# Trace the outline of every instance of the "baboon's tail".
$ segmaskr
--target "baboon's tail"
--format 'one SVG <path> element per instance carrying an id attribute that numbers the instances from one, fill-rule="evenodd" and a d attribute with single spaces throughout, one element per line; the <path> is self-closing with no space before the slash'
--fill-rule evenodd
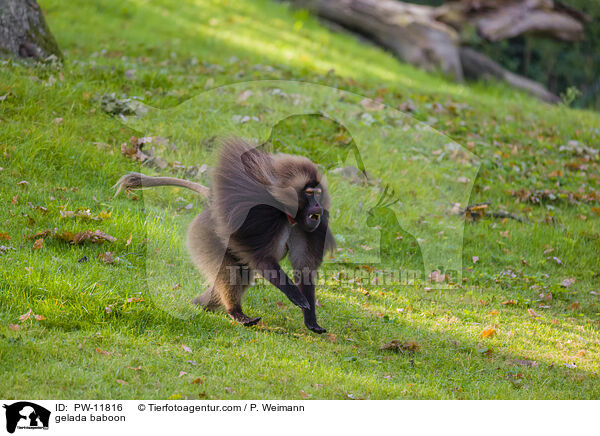
<path id="1" fill-rule="evenodd" d="M 160 186 L 177 186 L 186 188 L 196 192 L 201 196 L 207 198 L 210 192 L 209 188 L 198 183 L 192 182 L 187 180 L 170 177 L 155 177 L 147 176 L 143 174 L 134 172 L 122 176 L 113 187 L 118 189 L 116 190 L 115 197 L 123 190 L 128 190 Z"/>

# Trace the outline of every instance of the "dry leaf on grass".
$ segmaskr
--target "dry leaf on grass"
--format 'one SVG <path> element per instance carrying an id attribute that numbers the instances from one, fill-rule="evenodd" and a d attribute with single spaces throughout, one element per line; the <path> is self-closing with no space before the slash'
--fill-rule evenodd
<path id="1" fill-rule="evenodd" d="M 57 227 L 53 229 L 49 229 L 27 236 L 27 239 L 31 240 L 35 239 L 51 237 L 55 239 L 63 240 L 74 245 L 88 241 L 93 243 L 114 242 L 118 239 L 99 230 L 92 231 L 92 230 L 76 233 L 68 231 L 59 231 Z"/>
<path id="2" fill-rule="evenodd" d="M 96 352 L 102 355 L 108 356 L 112 353 L 103 350 L 99 348 L 96 348 Z"/>
<path id="3" fill-rule="evenodd" d="M 22 329 L 22 326 L 17 324 L 9 324 L 9 330 L 14 331 L 18 331 Z"/>
<path id="4" fill-rule="evenodd" d="M 382 103 L 378 101 L 367 98 L 364 98 L 360 103 L 363 108 L 367 111 L 379 111 L 383 109 L 384 109 L 385 105 Z"/>
<path id="5" fill-rule="evenodd" d="M 529 315 L 535 318 L 540 317 L 542 316 L 533 310 L 534 309 L 528 308 L 527 311 Z"/>
<path id="6" fill-rule="evenodd" d="M 143 301 L 143 298 L 141 297 L 130 297 L 129 299 L 128 297 L 126 301 L 129 303 L 135 303 Z"/>
<path id="7" fill-rule="evenodd" d="M 32 247 L 33 250 L 36 251 L 43 247 L 44 243 L 44 239 L 42 238 L 38 238 L 40 239 L 36 239 Z"/>
<path id="8" fill-rule="evenodd" d="M 108 264 L 114 264 L 115 262 L 115 260 L 111 252 L 107 252 L 103 253 L 99 253 L 98 256 L 102 261 L 103 263 Z"/>
<path id="9" fill-rule="evenodd" d="M 26 313 L 19 316 L 19 320 L 22 322 L 27 320 L 31 317 L 32 313 L 32 311 L 30 308 L 29 311 Z"/>
<path id="10" fill-rule="evenodd" d="M 123 385 L 127 385 L 130 384 L 126 381 L 121 379 L 117 379 L 116 382 Z"/>
<path id="11" fill-rule="evenodd" d="M 566 288 L 569 288 L 574 282 L 575 284 L 576 279 L 574 278 L 565 278 L 561 283 L 562 286 Z"/>
<path id="12" fill-rule="evenodd" d="M 484 330 L 483 330 L 480 335 L 483 338 L 490 338 L 496 335 L 497 333 L 495 329 L 493 328 L 489 328 Z"/>
<path id="13" fill-rule="evenodd" d="M 512 299 L 511 300 L 507 300 L 502 302 L 501 304 L 504 305 L 515 305 L 517 304 L 516 300 Z"/>
<path id="14" fill-rule="evenodd" d="M 420 345 L 416 341 L 412 340 L 405 341 L 399 340 L 393 340 L 381 346 L 380 349 L 383 350 L 399 351 L 403 352 L 405 351 L 414 352 L 419 351 Z"/>
<path id="15" fill-rule="evenodd" d="M 87 231 L 78 233 L 74 235 L 73 239 L 72 244 L 79 244 L 86 241 L 89 241 L 93 243 L 101 243 L 105 241 L 114 242 L 118 239 L 105 233 L 99 230 L 93 231 L 89 230 Z"/>

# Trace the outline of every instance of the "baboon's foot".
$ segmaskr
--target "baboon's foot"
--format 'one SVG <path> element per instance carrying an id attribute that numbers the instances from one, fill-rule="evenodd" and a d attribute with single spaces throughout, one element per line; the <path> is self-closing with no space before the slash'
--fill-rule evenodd
<path id="1" fill-rule="evenodd" d="M 242 312 L 240 311 L 231 311 L 233 312 L 228 312 L 229 316 L 234 320 L 244 325 L 245 326 L 252 326 L 258 323 L 261 319 L 261 317 L 250 318 Z"/>

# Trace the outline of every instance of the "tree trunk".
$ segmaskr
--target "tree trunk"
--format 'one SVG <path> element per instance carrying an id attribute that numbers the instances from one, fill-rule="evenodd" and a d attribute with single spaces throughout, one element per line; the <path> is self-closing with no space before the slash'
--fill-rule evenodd
<path id="1" fill-rule="evenodd" d="M 402 60 L 427 70 L 440 70 L 462 81 L 463 76 L 458 51 L 458 33 L 450 27 L 432 18 L 433 8 L 414 4 L 405 3 L 394 0 L 295 0 L 296 5 L 313 11 L 319 16 L 369 37 L 390 50 Z"/>
<path id="2" fill-rule="evenodd" d="M 33 58 L 41 60 L 53 55 L 62 60 L 62 54 L 55 40 L 46 23 L 42 13 L 35 0 L 0 0 L 0 56 L 10 55 L 25 58 Z"/>
<path id="3" fill-rule="evenodd" d="M 474 26 L 480 36 L 490 41 L 497 41 L 525 34 L 538 34 L 565 41 L 578 41 L 584 39 L 584 22 L 590 21 L 590 17 L 579 11 L 568 7 L 557 1 L 549 0 L 461 0 L 449 2 L 435 9 L 434 17 L 460 31 L 469 26 Z"/>
<path id="4" fill-rule="evenodd" d="M 560 101 L 559 97 L 553 94 L 541 84 L 529 79 L 511 72 L 503 68 L 498 64 L 486 56 L 468 47 L 462 47 L 460 50 L 460 56 L 466 78 L 475 79 L 475 80 L 493 78 L 504 81 L 516 88 L 524 91 L 548 103 L 556 103 Z"/>
<path id="5" fill-rule="evenodd" d="M 451 1 L 437 8 L 402 2 L 398 0 L 293 0 L 295 4 L 313 11 L 319 16 L 370 38 L 390 50 L 402 60 L 427 70 L 439 69 L 461 81 L 464 76 L 475 79 L 492 77 L 506 82 L 512 86 L 525 91 L 547 102 L 558 102 L 558 97 L 536 82 L 508 71 L 487 57 L 471 49 L 460 47 L 460 33 L 474 27 L 480 36 L 492 41 L 513 37 L 522 34 L 538 33 L 562 40 L 575 41 L 583 38 L 583 22 L 590 20 L 586 15 L 553 0 L 469 0 Z"/>

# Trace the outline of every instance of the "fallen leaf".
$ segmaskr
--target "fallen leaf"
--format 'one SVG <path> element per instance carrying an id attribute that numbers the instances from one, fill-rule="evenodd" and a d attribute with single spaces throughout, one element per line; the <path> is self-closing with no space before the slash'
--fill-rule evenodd
<path id="1" fill-rule="evenodd" d="M 412 340 L 406 341 L 397 340 L 393 340 L 381 346 L 380 349 L 383 350 L 401 351 L 402 352 L 406 351 L 415 352 L 420 349 L 420 345 L 416 341 Z"/>
<path id="2" fill-rule="evenodd" d="M 276 304 L 278 309 L 285 309 L 286 307 L 287 306 L 283 303 L 279 301 L 277 301 Z"/>
<path id="3" fill-rule="evenodd" d="M 10 240 L 11 238 L 8 234 L 4 232 L 0 232 L 0 240 Z"/>
<path id="4" fill-rule="evenodd" d="M 131 244 L 133 237 L 132 233 L 131 235 L 130 233 L 130 237 L 127 239 L 126 244 L 125 246 L 127 247 Z"/>
<path id="5" fill-rule="evenodd" d="M 500 312 L 497 310 L 495 309 L 491 311 L 487 314 L 490 315 L 498 315 Z"/>
<path id="6" fill-rule="evenodd" d="M 502 302 L 501 304 L 504 305 L 515 305 L 517 304 L 516 300 L 512 299 L 511 300 L 507 300 Z"/>
<path id="7" fill-rule="evenodd" d="M 565 278 L 561 283 L 562 286 L 566 288 L 568 288 L 576 281 L 575 278 Z"/>
<path id="8" fill-rule="evenodd" d="M 563 263 L 558 257 L 554 256 L 552 258 L 558 265 L 562 265 Z"/>
<path id="9" fill-rule="evenodd" d="M 123 385 L 127 385 L 130 384 L 126 381 L 121 379 L 117 379 L 116 382 Z"/>
<path id="10" fill-rule="evenodd" d="M 182 345 L 183 350 L 188 353 L 193 353 L 192 349 L 189 347 L 185 345 Z"/>
<path id="11" fill-rule="evenodd" d="M 88 240 L 93 243 L 101 243 L 105 241 L 111 242 L 115 242 L 116 238 L 109 235 L 99 230 L 93 231 L 89 230 L 84 232 L 80 232 L 74 235 L 71 244 L 79 244 Z"/>
<path id="12" fill-rule="evenodd" d="M 115 260 L 111 252 L 107 252 L 103 253 L 99 253 L 98 256 L 102 261 L 103 263 L 108 264 L 114 264 L 115 262 Z"/>
<path id="13" fill-rule="evenodd" d="M 126 369 L 129 369 L 135 371 L 140 371 L 141 369 L 141 365 L 140 365 L 136 367 L 127 366 Z"/>
<path id="14" fill-rule="evenodd" d="M 194 379 L 191 383 L 194 384 L 203 384 L 204 380 L 205 379 L 199 378 Z"/>
<path id="15" fill-rule="evenodd" d="M 29 311 L 26 313 L 19 316 L 19 320 L 22 322 L 27 320 L 31 317 L 32 313 L 32 311 L 30 308 Z"/>
<path id="16" fill-rule="evenodd" d="M 378 111 L 384 109 L 385 105 L 382 103 L 368 98 L 364 98 L 360 103 L 366 111 Z"/>
<path id="17" fill-rule="evenodd" d="M 337 335 L 335 334 L 330 333 L 328 336 L 328 338 L 329 342 L 336 343 L 337 341 Z"/>
<path id="18" fill-rule="evenodd" d="M 42 238 L 36 239 L 32 247 L 33 250 L 36 251 L 43 247 L 44 243 L 44 239 Z"/>
<path id="19" fill-rule="evenodd" d="M 493 328 L 490 328 L 483 330 L 480 335 L 480 337 L 485 338 L 490 338 L 496 335 L 497 333 L 495 329 Z"/>
<path id="20" fill-rule="evenodd" d="M 541 317 L 541 315 L 534 311 L 534 310 L 530 308 L 526 310 L 531 317 L 538 318 L 536 317 Z"/>
<path id="21" fill-rule="evenodd" d="M 38 321 L 42 321 L 47 320 L 45 319 L 47 318 L 42 315 L 34 315 L 34 318 Z"/>
<path id="22" fill-rule="evenodd" d="M 574 302 L 569 306 L 570 310 L 575 311 L 580 309 L 580 303 L 576 302 Z"/>
<path id="23" fill-rule="evenodd" d="M 22 326 L 17 324 L 9 324 L 9 330 L 14 331 L 18 331 L 22 329 Z"/>
<path id="24" fill-rule="evenodd" d="M 300 390 L 299 392 L 302 397 L 306 399 L 310 398 L 311 396 L 311 395 L 307 393 L 303 390 Z"/>
<path id="25" fill-rule="evenodd" d="M 96 352 L 102 355 L 108 356 L 112 353 L 103 350 L 99 348 L 96 348 Z"/>
<path id="26" fill-rule="evenodd" d="M 141 297 L 131 297 L 126 300 L 129 303 L 135 303 L 143 301 L 143 298 Z"/>

